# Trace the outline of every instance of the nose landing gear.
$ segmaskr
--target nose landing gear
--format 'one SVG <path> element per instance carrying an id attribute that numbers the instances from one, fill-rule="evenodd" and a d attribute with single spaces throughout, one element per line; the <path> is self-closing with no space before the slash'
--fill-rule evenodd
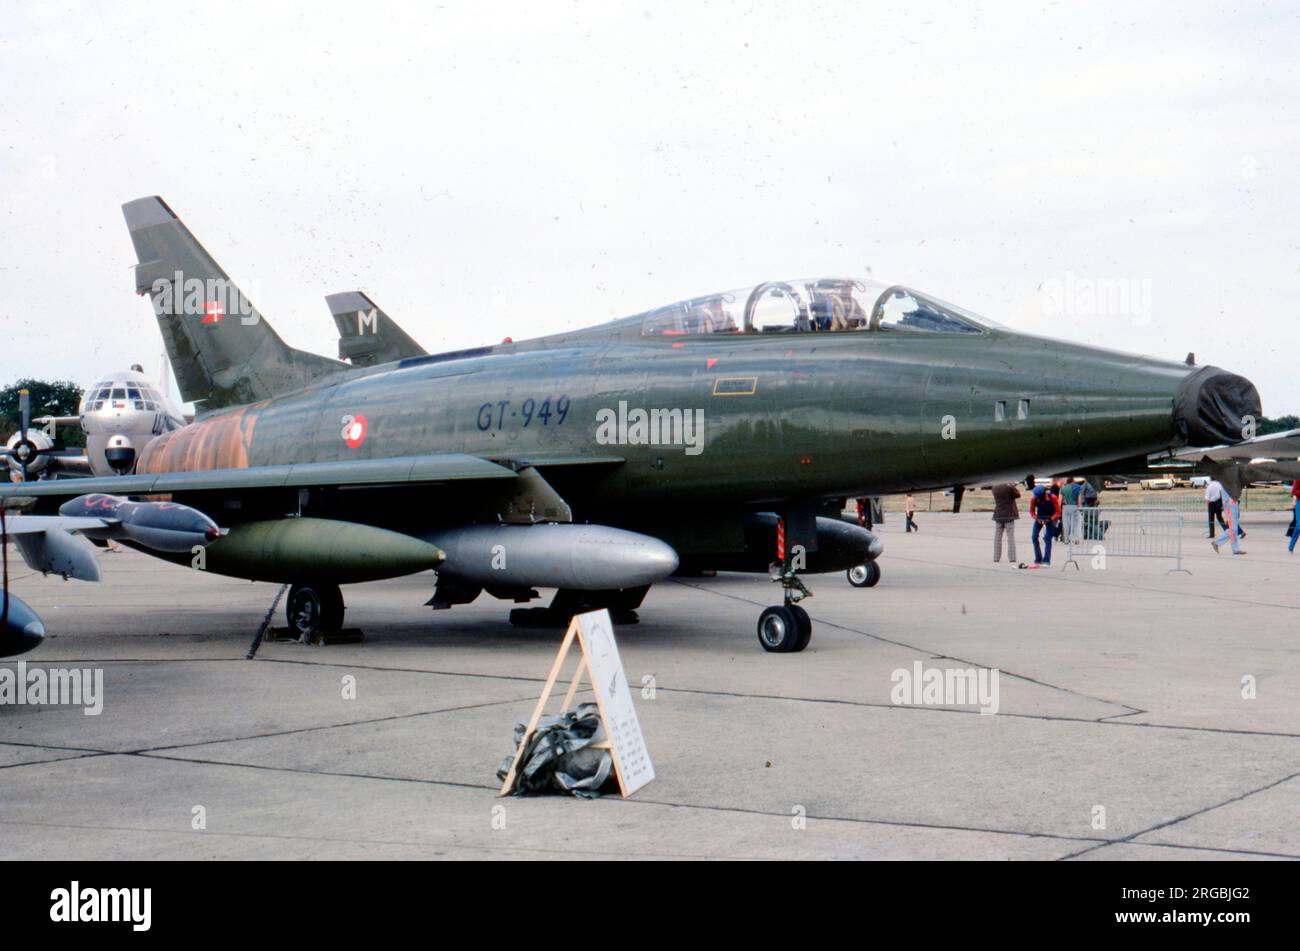
<path id="1" fill-rule="evenodd" d="M 766 608 L 760 616 L 757 626 L 757 637 L 764 650 L 771 652 L 798 652 L 804 650 L 810 642 L 812 633 L 812 623 L 807 611 L 796 602 L 813 595 L 797 576 L 797 571 L 787 562 L 773 562 L 770 570 L 772 580 L 783 584 L 784 604 Z"/>

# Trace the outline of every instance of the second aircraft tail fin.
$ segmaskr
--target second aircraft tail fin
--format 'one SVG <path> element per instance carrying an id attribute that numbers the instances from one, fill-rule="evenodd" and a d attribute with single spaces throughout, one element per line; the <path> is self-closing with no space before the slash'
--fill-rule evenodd
<path id="1" fill-rule="evenodd" d="M 427 351 L 413 339 L 366 295 L 359 290 L 327 295 L 326 300 L 339 332 L 339 357 L 350 361 L 353 366 L 371 366 L 403 359 L 428 355 Z"/>

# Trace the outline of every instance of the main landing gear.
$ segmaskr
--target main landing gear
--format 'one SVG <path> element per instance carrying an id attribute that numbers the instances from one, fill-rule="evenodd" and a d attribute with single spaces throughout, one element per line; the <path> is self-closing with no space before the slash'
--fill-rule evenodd
<path id="1" fill-rule="evenodd" d="M 795 570 L 788 562 L 774 562 L 770 568 L 772 581 L 783 584 L 784 604 L 766 608 L 760 616 L 757 626 L 757 638 L 764 650 L 771 652 L 798 652 L 804 650 L 811 640 L 812 622 L 807 612 L 796 602 L 813 595 L 799 579 Z"/>
<path id="2" fill-rule="evenodd" d="M 345 607 L 341 591 L 337 585 L 330 584 L 298 583 L 290 588 L 286 604 L 286 618 L 290 629 L 304 644 L 321 631 L 337 631 L 342 629 Z"/>
<path id="3" fill-rule="evenodd" d="M 512 625 L 519 627 L 565 629 L 574 615 L 603 608 L 609 609 L 612 622 L 616 625 L 627 625 L 639 623 L 639 617 L 637 612 L 649 589 L 649 585 L 634 588 L 584 591 L 563 589 L 557 591 L 550 605 L 544 608 L 516 608 L 511 610 L 509 618 Z"/>

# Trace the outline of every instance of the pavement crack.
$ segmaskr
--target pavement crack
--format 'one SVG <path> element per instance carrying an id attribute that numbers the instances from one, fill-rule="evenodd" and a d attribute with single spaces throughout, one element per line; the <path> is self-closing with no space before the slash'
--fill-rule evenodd
<path id="1" fill-rule="evenodd" d="M 536 699 L 530 696 L 525 696 L 443 708 L 348 721 L 231 737 L 208 739 L 188 743 L 151 747 L 122 751 L 124 755 L 144 755 L 204 746 L 220 743 L 228 743 L 295 735 L 403 720 L 525 702 Z"/>
<path id="2" fill-rule="evenodd" d="M 955 657 L 912 644 L 815 617 L 816 623 L 914 651 L 923 652 L 933 657 L 938 657 L 977 667 L 990 667 L 972 660 Z M 1121 702 L 1091 695 L 1029 676 L 998 667 L 999 672 L 1009 677 L 1081 698 L 1121 708 L 1134 713 L 1142 712 L 1137 707 Z M 758 601 L 675 579 L 671 579 L 676 583 L 686 587 L 760 607 L 765 606 Z"/>
<path id="3" fill-rule="evenodd" d="M 1300 776 L 1300 770 L 1254 789 L 1249 790 L 1219 802 L 1192 811 L 1180 816 L 1163 821 L 1119 839 L 1112 840 L 1099 845 L 1095 845 L 1061 857 L 1060 861 L 1069 860 L 1107 846 L 1130 843 L 1140 845 L 1161 845 L 1165 843 L 1138 843 L 1133 841 L 1137 838 L 1152 833 L 1235 803 L 1257 794 L 1279 786 Z"/>

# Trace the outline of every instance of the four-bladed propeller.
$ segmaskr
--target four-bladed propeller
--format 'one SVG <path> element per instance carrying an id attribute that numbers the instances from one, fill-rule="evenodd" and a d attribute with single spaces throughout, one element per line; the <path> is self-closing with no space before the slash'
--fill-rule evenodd
<path id="1" fill-rule="evenodd" d="M 0 457 L 8 457 L 11 472 L 22 482 L 31 481 L 33 476 L 39 477 L 47 467 L 50 459 L 66 456 L 81 456 L 81 450 L 67 450 L 58 448 L 54 439 L 43 430 L 31 430 L 30 405 L 30 394 L 26 388 L 19 390 L 20 428 L 0 450 Z"/>
<path id="2" fill-rule="evenodd" d="M 16 440 L 11 440 L 9 445 L 0 451 L 12 460 L 21 476 L 21 481 L 28 482 L 31 469 L 43 449 L 29 438 L 30 418 L 30 394 L 26 388 L 19 390 L 20 429 Z"/>

